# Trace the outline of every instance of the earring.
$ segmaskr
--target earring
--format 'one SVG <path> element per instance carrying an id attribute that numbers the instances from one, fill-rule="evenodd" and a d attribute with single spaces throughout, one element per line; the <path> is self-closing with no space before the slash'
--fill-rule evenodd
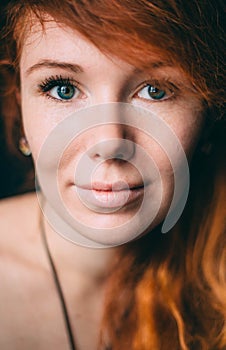
<path id="1" fill-rule="evenodd" d="M 25 137 L 21 137 L 19 141 L 19 150 L 21 151 L 24 156 L 29 156 L 31 155 L 31 151 L 27 140 Z"/>

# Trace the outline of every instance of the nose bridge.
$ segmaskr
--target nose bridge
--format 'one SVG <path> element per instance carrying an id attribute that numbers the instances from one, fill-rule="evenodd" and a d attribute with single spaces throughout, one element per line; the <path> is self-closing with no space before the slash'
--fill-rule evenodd
<path id="1" fill-rule="evenodd" d="M 129 136 L 127 130 L 127 126 L 121 122 L 115 120 L 109 123 L 104 123 L 95 127 L 92 131 L 92 144 L 89 144 L 89 148 L 88 151 L 89 157 L 95 160 L 120 159 L 129 160 L 133 155 L 134 151 L 134 147 L 133 142 L 129 140 Z"/>
<path id="2" fill-rule="evenodd" d="M 106 141 L 110 139 L 114 139 L 119 142 L 121 142 L 121 140 L 126 138 L 127 133 L 126 132 L 126 127 L 123 123 L 114 121 L 111 122 L 101 123 L 101 125 L 96 126 L 94 129 L 94 137 L 97 141 L 98 140 Z"/>
<path id="3" fill-rule="evenodd" d="M 103 83 L 99 86 L 95 86 L 93 95 L 91 96 L 91 100 L 92 104 L 96 105 L 104 103 L 111 103 L 118 102 L 122 102 L 122 97 L 121 88 L 119 84 L 115 86 L 114 85 L 112 81 L 108 82 L 107 81 L 104 85 Z"/>
<path id="4" fill-rule="evenodd" d="M 128 88 L 128 72 L 126 75 L 122 66 L 118 64 L 114 64 L 113 61 L 107 58 L 103 58 L 102 65 L 98 69 L 98 78 L 93 81 L 90 86 L 91 94 L 90 96 L 92 104 L 99 104 L 113 102 L 123 102 L 124 98 L 125 91 L 124 91 L 127 86 Z"/>

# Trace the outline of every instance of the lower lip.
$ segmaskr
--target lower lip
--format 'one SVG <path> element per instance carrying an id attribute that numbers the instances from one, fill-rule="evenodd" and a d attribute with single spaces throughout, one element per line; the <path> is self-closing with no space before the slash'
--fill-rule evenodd
<path id="1" fill-rule="evenodd" d="M 134 202 L 142 197 L 144 193 L 144 188 L 142 187 L 140 188 L 116 191 L 110 191 L 92 190 L 84 189 L 76 187 L 76 191 L 82 201 L 89 206 L 90 205 L 99 208 L 113 208 L 111 209 L 123 207 Z"/>

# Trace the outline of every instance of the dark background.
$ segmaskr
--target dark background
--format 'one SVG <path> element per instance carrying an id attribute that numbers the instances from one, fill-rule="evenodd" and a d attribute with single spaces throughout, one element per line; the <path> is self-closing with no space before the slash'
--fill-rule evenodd
<path id="1" fill-rule="evenodd" d="M 15 144 L 10 143 L 10 148 L 7 143 L 6 130 L 6 119 L 3 110 L 7 109 L 7 103 L 10 108 L 10 101 L 5 96 L 3 91 L 6 85 L 4 70 L 0 64 L 0 198 L 8 197 L 9 196 L 26 192 L 32 190 L 34 186 L 32 171 L 32 161 L 31 157 L 26 157 L 22 155 L 18 149 L 18 141 L 15 140 Z M 0 40 L 0 60 L 4 57 L 3 38 L 3 29 L 5 21 L 5 6 L 11 1 L 4 1 L 0 0 L 0 29 L 1 33 Z"/>

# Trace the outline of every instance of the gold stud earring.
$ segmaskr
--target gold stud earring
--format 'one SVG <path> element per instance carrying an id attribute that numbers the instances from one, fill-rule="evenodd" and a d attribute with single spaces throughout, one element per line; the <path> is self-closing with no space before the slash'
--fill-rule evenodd
<path id="1" fill-rule="evenodd" d="M 24 156 L 29 156 L 31 155 L 31 151 L 27 140 L 25 137 L 21 137 L 19 141 L 19 150 L 21 151 Z"/>

